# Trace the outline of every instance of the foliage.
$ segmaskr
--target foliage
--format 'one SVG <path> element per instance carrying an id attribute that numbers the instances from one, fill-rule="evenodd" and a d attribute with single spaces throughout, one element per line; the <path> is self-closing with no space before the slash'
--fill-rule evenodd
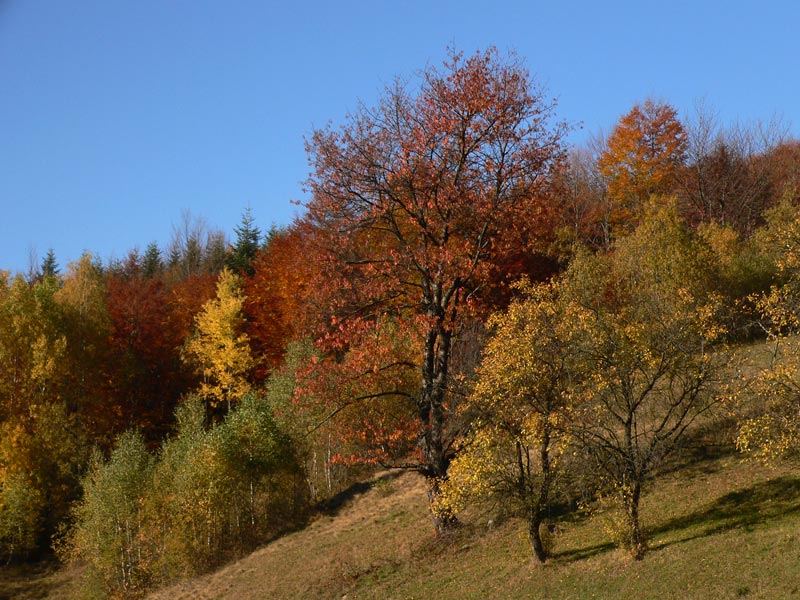
<path id="1" fill-rule="evenodd" d="M 87 441 L 77 419 L 67 414 L 64 404 L 40 404 L 31 408 L 27 415 L 8 420 L 0 425 L 0 531 L 0 554 L 17 559 L 26 557 L 35 551 L 47 547 L 51 537 L 68 514 L 70 504 L 78 495 L 80 478 L 87 456 Z"/>
<path id="2" fill-rule="evenodd" d="M 793 174 L 785 168 L 794 161 L 792 144 L 784 143 L 784 133 L 779 122 L 745 124 L 739 123 L 727 128 L 720 127 L 714 114 L 701 104 L 687 126 L 688 151 L 686 164 L 678 179 L 685 211 L 692 221 L 713 223 L 730 228 L 746 238 L 750 237 L 763 222 L 765 211 L 776 204 L 783 194 L 797 189 Z"/>
<path id="3" fill-rule="evenodd" d="M 0 420 L 26 414 L 29 407 L 49 400 L 61 391 L 59 381 L 64 375 L 67 344 L 61 323 L 61 313 L 55 302 L 58 284 L 55 278 L 46 278 L 36 283 L 29 283 L 20 275 L 9 281 L 7 274 L 0 273 Z"/>
<path id="4" fill-rule="evenodd" d="M 54 296 L 63 316 L 63 330 L 66 340 L 66 361 L 63 374 L 64 398 L 70 411 L 82 414 L 93 439 L 108 444 L 116 433 L 117 418 L 114 409 L 109 410 L 107 390 L 109 359 L 109 341 L 111 326 L 106 303 L 106 287 L 105 274 L 101 263 L 86 252 L 78 261 L 70 264 L 62 285 Z"/>
<path id="5" fill-rule="evenodd" d="M 166 578 L 194 573 L 220 563 L 227 557 L 247 549 L 291 523 L 302 509 L 304 484 L 288 439 L 277 429 L 269 406 L 258 396 L 247 394 L 221 424 L 208 429 L 204 426 L 205 410 L 203 403 L 193 398 L 178 409 L 178 434 L 164 445 L 154 476 L 154 491 L 150 507 L 152 524 L 158 528 L 158 570 Z"/>
<path id="6" fill-rule="evenodd" d="M 89 470 L 83 483 L 83 498 L 73 511 L 76 524 L 64 553 L 66 559 L 81 560 L 87 564 L 86 585 L 90 589 L 94 580 L 100 581 L 109 592 L 131 595 L 144 591 L 150 580 L 150 563 L 153 559 L 150 541 L 146 535 L 146 525 L 143 509 L 145 499 L 152 485 L 154 458 L 147 450 L 142 436 L 131 432 L 121 435 L 107 462 L 97 453 L 93 456 Z"/>
<path id="7" fill-rule="evenodd" d="M 507 311 L 495 314 L 489 321 L 495 330 L 486 347 L 474 391 L 464 410 L 474 413 L 473 433 L 451 466 L 440 503 L 447 503 L 456 511 L 469 498 L 490 499 L 504 506 L 514 506 L 526 516 L 532 550 L 536 558 L 543 562 L 548 555 L 541 533 L 570 439 L 569 430 L 574 390 L 582 376 L 577 370 L 584 316 L 580 307 L 566 302 L 557 283 L 535 285 L 523 284 L 524 299 L 513 302 Z"/>
<path id="8" fill-rule="evenodd" d="M 687 146 L 686 133 L 674 108 L 668 104 L 648 99 L 643 103 L 636 105 L 620 119 L 608 139 L 606 147 L 598 158 L 598 169 L 607 182 L 610 204 L 606 218 L 612 230 L 628 230 L 637 224 L 644 204 L 651 195 L 669 193 L 675 176 L 683 162 Z"/>
<path id="9" fill-rule="evenodd" d="M 743 418 L 740 423 L 736 443 L 737 448 L 749 457 L 768 464 L 773 464 L 780 460 L 800 453 L 800 355 L 800 341 L 795 335 L 775 340 L 775 351 L 773 363 L 750 378 L 748 388 L 743 392 L 746 396 L 758 399 L 758 410 Z"/>
<path id="10" fill-rule="evenodd" d="M 0 480 L 0 555 L 9 562 L 13 559 L 29 556 L 39 545 L 42 527 L 44 501 L 39 490 L 35 487 L 28 477 L 21 473 L 3 474 Z"/>
<path id="11" fill-rule="evenodd" d="M 139 428 L 149 442 L 161 441 L 171 425 L 175 405 L 192 381 L 180 359 L 178 344 L 180 339 L 178 325 L 173 317 L 174 311 L 170 290 L 161 277 L 147 275 L 144 267 L 135 266 L 120 273 L 110 274 L 107 280 L 105 301 L 111 324 L 109 343 L 110 363 L 108 367 L 109 377 L 107 410 L 114 406 L 117 410 L 114 432 L 122 431 L 126 426 Z"/>
<path id="12" fill-rule="evenodd" d="M 260 246 L 261 235 L 261 231 L 255 224 L 255 219 L 252 214 L 252 210 L 248 207 L 244 212 L 240 224 L 234 228 L 237 238 L 227 259 L 227 266 L 235 273 L 245 273 L 252 276 L 254 272 L 252 265 Z"/>
<path id="13" fill-rule="evenodd" d="M 768 214 L 768 225 L 756 235 L 775 262 L 778 282 L 758 298 L 757 305 L 764 318 L 764 324 L 775 347 L 772 364 L 751 376 L 744 394 L 759 399 L 760 409 L 753 415 L 745 415 L 740 424 L 736 446 L 743 452 L 764 462 L 770 463 L 800 451 L 800 341 L 796 335 L 800 330 L 800 213 L 787 198 Z"/>
<path id="14" fill-rule="evenodd" d="M 323 272 L 310 245 L 308 232 L 298 223 L 289 229 L 273 231 L 266 243 L 265 247 L 252 262 L 253 274 L 244 281 L 245 300 L 243 310 L 246 317 L 245 330 L 248 336 L 253 354 L 261 358 L 254 368 L 254 380 L 258 383 L 265 382 L 270 373 L 281 366 L 287 346 L 296 337 L 309 334 L 307 316 L 313 309 L 307 305 L 309 289 L 329 275 Z"/>
<path id="15" fill-rule="evenodd" d="M 665 457 L 675 449 L 691 425 L 712 406 L 716 398 L 714 390 L 720 371 L 719 359 L 712 347 L 724 332 L 717 317 L 719 298 L 707 288 L 707 248 L 678 218 L 675 203 L 665 206 L 654 205 L 633 234 L 619 241 L 612 255 L 578 257 L 566 274 L 567 293 L 582 307 L 586 332 L 582 370 L 587 379 L 577 434 L 580 442 L 625 509 L 628 526 L 626 545 L 634 557 L 641 558 L 646 549 L 646 535 L 639 522 L 639 504 L 642 488 Z"/>
<path id="16" fill-rule="evenodd" d="M 202 379 L 200 384 L 199 393 L 210 401 L 212 407 L 224 402 L 229 407 L 251 389 L 247 376 L 254 363 L 249 347 L 247 334 L 241 332 L 243 323 L 242 309 L 244 301 L 239 277 L 226 268 L 220 274 L 217 282 L 216 297 L 205 304 L 199 314 L 195 318 L 195 332 L 186 342 L 184 360 L 194 364 Z"/>
<path id="17" fill-rule="evenodd" d="M 131 432 L 122 435 L 107 461 L 96 455 L 84 483 L 84 497 L 75 510 L 76 525 L 66 545 L 66 557 L 89 563 L 87 589 L 95 588 L 99 579 L 110 593 L 136 594 L 151 585 L 205 570 L 251 548 L 295 523 L 305 511 L 305 483 L 290 441 L 277 427 L 269 403 L 250 393 L 218 424 L 207 428 L 205 403 L 197 398 L 189 399 L 177 409 L 177 432 L 154 458 L 147 450 L 141 436 Z"/>
<path id="18" fill-rule="evenodd" d="M 51 247 L 42 261 L 41 268 L 41 274 L 44 278 L 57 276 L 60 270 L 55 254 Z"/>
<path id="19" fill-rule="evenodd" d="M 312 193 L 307 219 L 313 227 L 327 272 L 312 302 L 323 309 L 320 320 L 335 345 L 348 346 L 350 332 L 360 333 L 362 324 L 382 315 L 407 313 L 402 322 L 420 335 L 420 354 L 415 363 L 422 372 L 411 415 L 417 421 L 418 469 L 434 480 L 446 474 L 452 456 L 448 389 L 453 338 L 469 308 L 470 300 L 485 285 L 495 257 L 518 243 L 533 244 L 541 211 L 540 196 L 549 170 L 560 155 L 559 143 L 564 128 L 548 124 L 552 109 L 517 59 L 503 60 L 494 49 L 465 59 L 455 52 L 441 70 L 430 67 L 423 72 L 416 96 L 399 84 L 386 90 L 375 109 L 363 106 L 338 130 L 316 130 L 307 144 L 313 173 L 307 184 Z"/>

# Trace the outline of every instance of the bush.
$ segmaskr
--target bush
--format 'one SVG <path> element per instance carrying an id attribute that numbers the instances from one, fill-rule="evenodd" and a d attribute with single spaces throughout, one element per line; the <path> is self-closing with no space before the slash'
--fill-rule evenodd
<path id="1" fill-rule="evenodd" d="M 9 560 L 23 559 L 46 548 L 52 536 L 68 516 L 70 504 L 79 496 L 81 472 L 85 467 L 87 454 L 85 440 L 75 416 L 68 415 L 63 404 L 32 405 L 28 412 L 0 425 L 0 555 Z"/>
<path id="2" fill-rule="evenodd" d="M 4 478 L 0 484 L 0 550 L 7 561 L 17 558 L 26 556 L 36 549 L 42 527 L 43 515 L 43 499 L 39 490 L 34 487 L 28 477 L 17 473 Z"/>
<path id="3" fill-rule="evenodd" d="M 145 531 L 142 508 L 147 494 L 151 491 L 154 459 L 146 449 L 143 438 L 138 433 L 128 432 L 121 436 L 107 462 L 98 452 L 93 456 L 89 471 L 83 482 L 84 496 L 74 511 L 76 525 L 66 548 L 67 558 L 83 560 L 87 563 L 86 590 L 97 588 L 100 580 L 108 591 L 133 594 L 144 590 L 150 581 L 149 570 L 152 554 Z"/>
<path id="4" fill-rule="evenodd" d="M 251 549 L 293 524 L 306 504 L 305 482 L 291 445 L 275 424 L 269 404 L 258 396 L 248 394 L 220 425 L 206 427 L 206 407 L 200 399 L 190 398 L 177 409 L 177 435 L 165 442 L 157 458 L 149 454 L 140 435 L 130 432 L 121 437 L 107 462 L 97 453 L 84 483 L 84 498 L 75 511 L 76 524 L 65 550 L 68 558 L 84 560 L 90 566 L 82 595 L 87 595 L 98 588 L 98 581 L 108 592 L 135 595 L 154 583 L 163 583 L 177 577 L 197 574 Z"/>

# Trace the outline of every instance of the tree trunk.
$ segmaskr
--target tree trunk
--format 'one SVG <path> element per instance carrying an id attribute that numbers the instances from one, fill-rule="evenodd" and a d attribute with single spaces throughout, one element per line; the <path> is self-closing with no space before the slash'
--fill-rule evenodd
<path id="1" fill-rule="evenodd" d="M 421 392 L 418 404 L 419 427 L 418 442 L 422 459 L 420 470 L 427 480 L 428 494 L 434 527 L 437 533 L 443 533 L 453 528 L 457 523 L 456 517 L 448 509 L 435 505 L 441 494 L 441 482 L 446 478 L 450 460 L 445 449 L 444 438 L 444 407 L 446 392 L 448 366 L 452 341 L 452 333 L 440 323 L 428 329 L 424 348 Z"/>
<path id="2" fill-rule="evenodd" d="M 632 484 L 631 489 L 625 492 L 623 499 L 628 529 L 628 548 L 633 558 L 640 561 L 644 556 L 647 550 L 647 542 L 645 533 L 641 526 L 639 516 L 639 504 L 641 493 L 641 485 L 637 482 Z"/>
<path id="3" fill-rule="evenodd" d="M 548 554 L 542 541 L 540 532 L 541 526 L 544 520 L 542 517 L 542 511 L 536 507 L 532 507 L 529 511 L 529 537 L 532 550 L 535 557 L 539 563 L 545 563 L 548 557 Z"/>

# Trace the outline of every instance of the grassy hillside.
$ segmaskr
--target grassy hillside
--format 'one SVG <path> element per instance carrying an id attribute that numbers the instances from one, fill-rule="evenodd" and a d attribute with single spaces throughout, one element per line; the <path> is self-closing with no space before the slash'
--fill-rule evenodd
<path id="1" fill-rule="evenodd" d="M 466 515 L 458 532 L 443 540 L 434 538 L 427 513 L 424 483 L 413 473 L 386 473 L 345 493 L 306 528 L 277 540 L 251 555 L 212 574 L 152 593 L 150 600 L 301 598 L 399 598 L 447 598 L 635 599 L 800 598 L 800 467 L 792 464 L 768 470 L 725 451 L 708 458 L 707 449 L 683 457 L 649 489 L 643 503 L 643 517 L 651 533 L 651 552 L 639 563 L 611 545 L 602 514 L 591 518 L 579 513 L 563 521 L 556 541 L 555 558 L 543 567 L 531 561 L 523 524 L 513 518 L 488 526 L 487 516 Z M 55 571 L 53 567 L 33 571 L 0 566 L 0 598 L 64 598 L 80 570 Z"/>
<path id="2" fill-rule="evenodd" d="M 514 518 L 490 527 L 484 519 L 468 519 L 457 533 L 445 540 L 436 540 L 431 533 L 423 482 L 415 474 L 383 475 L 353 492 L 351 497 L 303 530 L 296 532 L 213 574 L 150 595 L 151 600 L 291 598 L 539 598 L 554 599 L 565 598 L 681 598 L 800 598 L 800 471 L 789 466 L 766 470 L 731 454 L 692 461 L 661 477 L 644 499 L 643 516 L 652 536 L 652 551 L 639 563 L 610 545 L 601 516 L 589 518 L 579 515 L 561 525 L 555 559 L 543 567 L 531 562 L 523 525 Z"/>

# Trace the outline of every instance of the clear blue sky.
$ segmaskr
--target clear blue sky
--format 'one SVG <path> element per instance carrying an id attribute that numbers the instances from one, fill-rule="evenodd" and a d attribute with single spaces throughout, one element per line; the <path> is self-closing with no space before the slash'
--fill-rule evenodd
<path id="1" fill-rule="evenodd" d="M 41 258 L 52 246 L 63 269 L 86 249 L 106 260 L 153 241 L 165 246 L 184 209 L 230 234 L 249 204 L 260 227 L 291 222 L 308 170 L 303 139 L 315 127 L 338 122 L 362 100 L 370 105 L 395 75 L 408 76 L 429 63 L 441 63 L 449 43 L 468 54 L 491 45 L 517 51 L 559 104 L 558 117 L 584 124 L 570 139 L 579 144 L 586 135 L 611 128 L 619 116 L 649 95 L 668 101 L 685 114 L 700 97 L 719 111 L 722 121 L 765 119 L 780 112 L 796 136 L 800 125 L 800 3 L 792 1 L 630 1 L 428 1 L 333 0 L 302 2 L 170 0 L 0 0 L 0 269 L 26 271 L 32 250 Z"/>

